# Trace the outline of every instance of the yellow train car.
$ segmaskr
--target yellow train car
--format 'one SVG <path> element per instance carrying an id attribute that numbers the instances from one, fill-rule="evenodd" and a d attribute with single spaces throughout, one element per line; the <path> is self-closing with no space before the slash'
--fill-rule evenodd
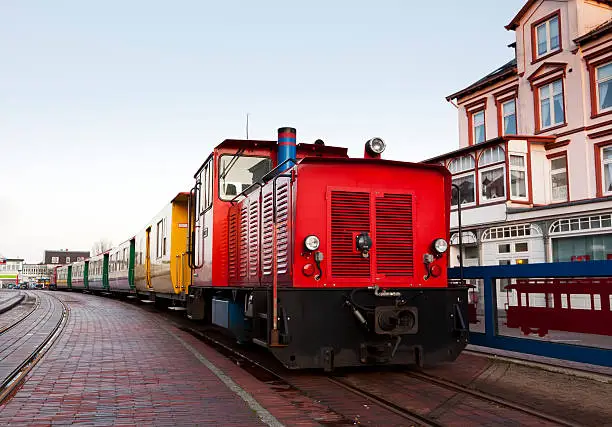
<path id="1" fill-rule="evenodd" d="M 188 226 L 188 193 L 180 193 L 157 214 L 135 237 L 134 285 L 139 295 L 147 295 L 153 299 L 164 298 L 172 300 L 185 300 L 191 281 L 191 271 L 188 264 L 187 248 Z"/>
<path id="2" fill-rule="evenodd" d="M 69 287 L 69 272 L 70 266 L 66 265 L 67 266 L 62 266 L 57 269 L 57 277 L 56 281 L 57 289 L 68 289 Z"/>

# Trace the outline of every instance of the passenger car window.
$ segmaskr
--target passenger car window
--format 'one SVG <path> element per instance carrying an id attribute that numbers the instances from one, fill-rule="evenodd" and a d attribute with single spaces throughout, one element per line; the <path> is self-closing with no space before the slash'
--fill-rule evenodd
<path id="1" fill-rule="evenodd" d="M 230 200 L 232 199 L 254 183 L 261 180 L 272 168 L 272 161 L 269 157 L 239 156 L 225 155 L 220 157 L 219 164 L 219 195 L 222 200 Z"/>

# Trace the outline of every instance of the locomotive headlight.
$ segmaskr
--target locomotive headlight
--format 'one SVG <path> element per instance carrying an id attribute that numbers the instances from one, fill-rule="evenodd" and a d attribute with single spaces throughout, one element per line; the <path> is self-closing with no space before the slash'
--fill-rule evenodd
<path id="1" fill-rule="evenodd" d="M 439 254 L 446 252 L 448 248 L 448 244 L 446 240 L 441 238 L 437 238 L 433 243 L 434 250 Z"/>
<path id="2" fill-rule="evenodd" d="M 383 153 L 386 147 L 385 142 L 380 138 L 372 138 L 366 142 L 366 150 L 368 150 L 371 154 L 375 155 L 379 155 Z"/>
<path id="3" fill-rule="evenodd" d="M 306 249 L 310 251 L 314 251 L 318 249 L 320 245 L 320 241 L 318 237 L 314 235 L 308 235 L 304 240 L 304 245 Z"/>

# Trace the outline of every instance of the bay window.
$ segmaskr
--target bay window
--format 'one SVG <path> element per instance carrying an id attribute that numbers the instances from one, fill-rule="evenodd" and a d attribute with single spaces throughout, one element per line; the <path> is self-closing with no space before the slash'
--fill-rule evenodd
<path id="1" fill-rule="evenodd" d="M 596 91 L 598 112 L 606 112 L 612 110 L 612 62 L 596 67 Z"/>
<path id="2" fill-rule="evenodd" d="M 565 123 L 563 86 L 561 78 L 560 79 L 542 86 L 538 89 L 540 113 L 540 130 Z"/>
<path id="3" fill-rule="evenodd" d="M 478 165 L 480 169 L 479 173 L 480 199 L 483 203 L 489 202 L 497 200 L 505 199 L 505 168 L 504 164 L 505 160 L 505 152 L 499 145 L 486 150 L 481 154 Z"/>
<path id="4" fill-rule="evenodd" d="M 470 205 L 475 203 L 475 163 L 474 159 L 471 155 L 467 155 L 452 160 L 449 164 L 448 169 L 453 175 L 452 183 L 459 187 L 459 195 L 455 189 L 452 190 L 451 206 L 457 206 L 460 198 L 462 207 L 464 205 Z"/>
<path id="5" fill-rule="evenodd" d="M 501 113 L 502 115 L 503 131 L 503 135 L 516 135 L 517 133 L 516 103 L 516 99 L 512 99 L 503 103 L 502 104 L 502 109 Z"/>
<path id="6" fill-rule="evenodd" d="M 553 202 L 566 201 L 568 200 L 568 190 L 567 167 L 567 158 L 565 155 L 551 159 L 551 197 Z"/>
<path id="7" fill-rule="evenodd" d="M 560 38 L 559 15 L 555 14 L 555 16 L 541 23 L 535 25 L 535 31 L 536 45 L 534 49 L 536 53 L 535 58 L 539 58 L 549 54 L 560 49 L 561 44 L 560 42 Z"/>
<path id="8" fill-rule="evenodd" d="M 483 109 L 482 111 L 476 112 L 471 115 L 472 122 L 471 127 L 472 125 L 472 143 L 477 144 L 485 141 L 485 114 Z"/>
<path id="9" fill-rule="evenodd" d="M 512 198 L 527 199 L 526 167 L 526 159 L 524 155 L 509 155 L 510 171 L 510 192 Z"/>

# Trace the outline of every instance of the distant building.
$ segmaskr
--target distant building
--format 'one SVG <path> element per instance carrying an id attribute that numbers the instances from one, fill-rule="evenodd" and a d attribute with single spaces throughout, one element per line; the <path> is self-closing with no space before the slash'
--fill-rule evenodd
<path id="1" fill-rule="evenodd" d="M 5 287 L 10 284 L 19 284 L 19 274 L 21 273 L 23 265 L 23 259 L 13 258 L 6 258 L 0 257 L 0 288 Z"/>
<path id="2" fill-rule="evenodd" d="M 90 251 L 79 251 L 57 250 L 45 250 L 43 264 L 52 265 L 62 265 L 84 260 L 90 257 Z"/>
<path id="3" fill-rule="evenodd" d="M 612 259 L 612 2 L 595 0 L 537 1 L 529 0 L 505 28 L 516 33 L 516 41 L 510 45 L 514 50 L 514 58 L 483 78 L 447 97 L 447 101 L 456 102 L 458 109 L 459 149 L 433 158 L 426 162 L 446 166 L 453 175 L 453 181 L 460 189 L 460 198 L 453 192 L 451 224 L 451 257 L 453 266 L 458 264 L 457 204 L 461 202 L 464 249 L 463 258 L 466 265 L 496 265 Z"/>
<path id="4" fill-rule="evenodd" d="M 35 282 L 40 279 L 49 279 L 53 269 L 53 266 L 44 264 L 23 264 L 21 273 L 20 278 L 20 282 L 29 282 L 27 283 Z"/>

